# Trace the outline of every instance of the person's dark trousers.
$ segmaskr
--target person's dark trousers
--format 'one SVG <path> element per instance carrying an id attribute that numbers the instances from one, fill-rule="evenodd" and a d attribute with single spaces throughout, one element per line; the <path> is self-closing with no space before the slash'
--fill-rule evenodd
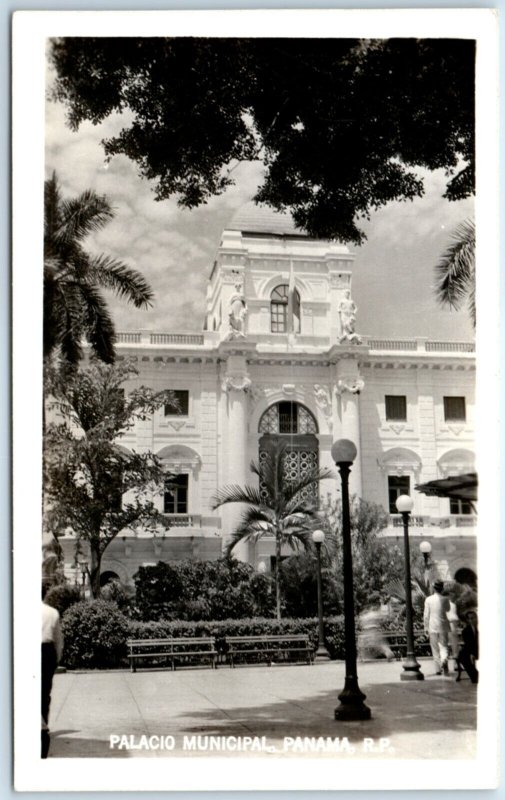
<path id="1" fill-rule="evenodd" d="M 478 671 L 473 662 L 471 654 L 465 652 L 464 648 L 462 648 L 458 656 L 458 661 L 460 666 L 465 669 L 472 683 L 478 683 Z M 460 674 L 458 674 L 457 680 L 459 680 Z"/>
<path id="2" fill-rule="evenodd" d="M 41 655 L 41 710 L 42 718 L 46 726 L 48 725 L 52 683 L 57 664 L 56 652 L 53 643 L 43 643 Z M 47 758 L 49 750 L 49 729 L 42 729 L 41 742 L 41 758 Z"/>

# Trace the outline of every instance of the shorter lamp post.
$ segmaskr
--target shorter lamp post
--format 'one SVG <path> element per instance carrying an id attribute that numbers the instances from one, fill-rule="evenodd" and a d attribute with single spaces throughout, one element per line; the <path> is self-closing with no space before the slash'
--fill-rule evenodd
<path id="1" fill-rule="evenodd" d="M 424 558 L 425 570 L 425 581 L 428 586 L 430 585 L 430 571 L 432 564 L 431 557 L 432 547 L 430 542 L 425 540 L 420 543 L 419 549 Z"/>
<path id="2" fill-rule="evenodd" d="M 316 530 L 312 532 L 312 540 L 316 548 L 317 560 L 317 591 L 318 613 L 318 647 L 314 657 L 316 661 L 328 660 L 330 656 L 324 644 L 324 631 L 323 612 L 322 589 L 321 554 L 321 547 L 324 542 L 325 536 L 324 531 L 320 530 Z"/>
<path id="3" fill-rule="evenodd" d="M 82 596 L 85 600 L 85 589 L 86 577 L 88 573 L 88 562 L 85 560 L 80 560 L 78 563 L 81 571 L 82 581 Z"/>
<path id="4" fill-rule="evenodd" d="M 403 662 L 403 671 L 400 677 L 403 680 L 423 680 L 424 676 L 420 669 L 420 666 L 415 657 L 414 642 L 412 600 L 410 563 L 409 530 L 409 516 L 413 506 L 412 498 L 408 495 L 400 495 L 396 501 L 397 510 L 401 513 L 403 521 L 404 541 L 405 579 L 406 621 L 407 649 L 406 657 Z"/>
<path id="5" fill-rule="evenodd" d="M 356 446 L 351 440 L 341 439 L 333 443 L 331 450 L 332 457 L 338 467 L 341 479 L 343 559 L 344 601 L 345 670 L 345 681 L 344 688 L 339 695 L 340 705 L 336 708 L 334 713 L 335 719 L 344 721 L 367 720 L 371 718 L 371 710 L 363 702 L 366 698 L 359 688 L 357 673 L 357 656 L 354 611 L 353 580 L 350 522 L 349 489 L 348 485 L 350 470 L 357 454 Z"/>
<path id="6" fill-rule="evenodd" d="M 257 569 L 258 573 L 264 575 L 267 571 L 267 567 L 264 561 L 262 560 L 257 564 Z"/>

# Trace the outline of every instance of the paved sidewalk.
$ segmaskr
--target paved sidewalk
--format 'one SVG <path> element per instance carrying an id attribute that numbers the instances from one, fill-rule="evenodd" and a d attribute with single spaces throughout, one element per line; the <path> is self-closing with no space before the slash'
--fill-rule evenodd
<path id="1" fill-rule="evenodd" d="M 359 686 L 367 696 L 366 703 L 372 710 L 372 720 L 365 722 L 335 722 L 333 715 L 344 680 L 345 669 L 342 661 L 305 666 L 262 666 L 212 669 L 193 668 L 170 671 L 148 670 L 133 674 L 127 671 L 101 672 L 71 672 L 56 675 L 54 680 L 50 723 L 52 738 L 50 757 L 138 757 L 209 756 L 209 747 L 218 756 L 299 756 L 303 754 L 333 758 L 364 757 L 377 758 L 464 759 L 475 757 L 477 687 L 472 685 L 465 674 L 461 682 L 433 675 L 433 661 L 421 660 L 425 681 L 400 681 L 401 663 L 377 662 L 358 664 Z"/>

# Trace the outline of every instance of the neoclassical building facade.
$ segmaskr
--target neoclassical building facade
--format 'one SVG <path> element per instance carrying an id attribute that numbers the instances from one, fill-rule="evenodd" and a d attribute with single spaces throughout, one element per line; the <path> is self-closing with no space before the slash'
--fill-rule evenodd
<path id="1" fill-rule="evenodd" d="M 208 281 L 204 326 L 201 333 L 131 331 L 119 333 L 118 358 L 133 358 L 139 371 L 138 384 L 175 391 L 180 408 L 163 407 L 150 419 L 139 423 L 120 442 L 124 448 L 157 453 L 175 479 L 175 489 L 158 497 L 159 507 L 169 516 L 171 528 L 162 535 L 124 533 L 109 546 L 102 563 L 103 581 L 114 575 L 129 583 L 140 565 L 183 558 L 208 559 L 219 558 L 241 510 L 230 505 L 213 512 L 213 496 L 222 485 L 252 483 L 249 462 L 260 459 L 278 438 L 288 443 L 287 467 L 292 475 L 302 475 L 314 466 L 333 467 L 330 451 L 334 439 L 351 438 L 359 452 L 351 472 L 350 491 L 382 506 L 391 514 L 384 537 L 401 540 L 402 530 L 394 499 L 405 492 L 413 496 L 411 549 L 428 540 L 440 574 L 450 578 L 476 573 L 475 511 L 469 504 L 420 494 L 414 488 L 417 483 L 474 470 L 474 343 L 408 338 L 400 340 L 364 337 L 359 334 L 359 316 L 352 298 L 353 255 L 344 245 L 307 238 L 294 228 L 289 217 L 247 205 L 238 212 L 224 231 Z M 269 569 L 274 542 L 266 539 L 236 549 L 236 555 L 256 566 L 264 562 Z M 339 494 L 337 479 L 321 483 L 320 494 Z M 62 539 L 69 570 L 73 557 L 72 537 Z"/>

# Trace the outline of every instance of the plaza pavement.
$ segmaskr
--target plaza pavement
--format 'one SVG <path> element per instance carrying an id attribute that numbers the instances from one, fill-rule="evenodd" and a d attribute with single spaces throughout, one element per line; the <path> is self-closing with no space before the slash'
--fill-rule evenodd
<path id="1" fill-rule="evenodd" d="M 344 680 L 344 662 L 329 662 L 312 665 L 240 666 L 234 669 L 181 668 L 173 672 L 168 670 L 68 672 L 54 676 L 50 721 L 51 735 L 51 758 L 84 757 L 138 757 L 209 756 L 209 751 L 188 749 L 195 745 L 205 749 L 210 737 L 227 737 L 225 751 L 212 753 L 218 756 L 301 756 L 300 747 L 315 757 L 348 758 L 350 754 L 363 758 L 465 759 L 475 757 L 477 688 L 464 673 L 461 682 L 434 675 L 433 661 L 420 659 L 425 681 L 400 681 L 401 663 L 378 661 L 358 664 L 358 679 L 373 718 L 365 722 L 336 722 L 333 715 Z M 251 739 L 261 751 L 235 752 L 236 743 L 249 748 Z M 311 752 L 310 748 L 323 746 L 331 750 Z M 160 741 L 162 736 L 163 744 L 174 749 L 157 749 Z M 110 748 L 111 736 L 117 736 L 115 748 Z M 143 749 L 149 739 L 153 749 Z M 295 737 L 309 737 L 303 744 Z"/>

